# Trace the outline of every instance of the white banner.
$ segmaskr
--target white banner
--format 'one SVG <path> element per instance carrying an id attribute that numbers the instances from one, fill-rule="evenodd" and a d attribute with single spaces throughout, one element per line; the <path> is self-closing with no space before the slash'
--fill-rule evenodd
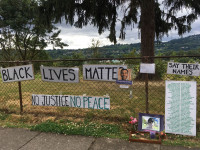
<path id="1" fill-rule="evenodd" d="M 167 73 L 170 74 L 184 75 L 193 76 L 200 76 L 200 68 L 199 64 L 195 64 L 183 63 L 172 62 L 168 62 Z"/>
<path id="2" fill-rule="evenodd" d="M 41 106 L 52 106 L 69 107 L 85 108 L 96 109 L 103 109 L 107 110 L 110 109 L 110 98 L 108 97 L 102 97 L 86 96 L 82 96 L 64 95 L 39 95 L 33 94 L 32 97 L 32 105 Z"/>
<path id="3" fill-rule="evenodd" d="M 79 68 L 74 68 L 58 67 L 48 67 L 42 66 L 40 67 L 42 78 L 43 81 L 56 82 L 61 82 L 74 83 L 78 83 L 79 81 Z"/>
<path id="4" fill-rule="evenodd" d="M 116 81 L 118 78 L 118 69 L 123 69 L 121 68 L 127 69 L 127 66 L 125 65 L 83 65 L 83 79 L 85 80 L 89 80 L 106 81 Z"/>
<path id="5" fill-rule="evenodd" d="M 32 80 L 34 79 L 33 66 L 31 65 L 24 65 L 22 66 L 17 66 L 5 68 L 1 68 L 1 74 L 3 83 L 4 82 L 13 82 L 17 81 Z"/>
<path id="6" fill-rule="evenodd" d="M 196 136 L 196 91 L 196 82 L 194 81 L 166 81 L 166 85 L 165 104 L 165 132 L 168 133 L 181 134 L 185 135 Z"/>

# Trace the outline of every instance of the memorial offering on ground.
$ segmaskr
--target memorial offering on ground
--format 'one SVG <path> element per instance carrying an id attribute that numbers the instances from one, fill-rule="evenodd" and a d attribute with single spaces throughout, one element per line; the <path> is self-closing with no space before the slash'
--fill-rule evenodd
<path id="1" fill-rule="evenodd" d="M 172 62 L 168 62 L 167 73 L 170 74 L 184 75 L 191 76 L 200 76 L 200 68 L 199 64 L 183 63 Z"/>
<path id="2" fill-rule="evenodd" d="M 151 74 L 155 74 L 155 63 L 141 63 L 140 66 L 140 73 L 146 73 Z"/>
<path id="3" fill-rule="evenodd" d="M 196 136 L 196 95 L 197 91 L 196 86 L 196 82 L 194 81 L 166 81 L 166 85 L 165 104 L 165 132 L 168 133 L 180 134 L 185 135 Z"/>
<path id="4" fill-rule="evenodd" d="M 160 132 L 164 130 L 164 117 L 163 115 L 149 114 L 143 113 L 139 113 L 139 117 L 138 130 L 141 131 L 149 132 L 152 131 Z"/>
<path id="5" fill-rule="evenodd" d="M 3 83 L 4 82 L 13 82 L 17 81 L 32 80 L 34 79 L 33 66 L 31 65 L 24 65 L 22 66 L 17 66 L 5 68 L 1 68 L 1 74 Z"/>
<path id="6" fill-rule="evenodd" d="M 85 108 L 96 109 L 100 109 L 109 110 L 110 108 L 110 98 L 108 97 L 89 96 L 82 96 L 64 95 L 39 95 L 33 94 L 32 97 L 32 105 L 41 106 L 52 106 L 69 107 Z"/>
<path id="7" fill-rule="evenodd" d="M 50 67 L 42 66 L 40 67 L 42 79 L 43 81 L 56 82 L 61 82 L 74 83 L 78 83 L 79 81 L 79 68 L 75 68 L 74 66 L 74 68 L 58 67 Z"/>
<path id="8" fill-rule="evenodd" d="M 125 65 L 83 65 L 83 78 L 84 80 L 88 80 L 105 81 L 116 81 L 118 78 L 118 70 L 123 68 L 126 69 L 127 69 L 127 66 Z"/>

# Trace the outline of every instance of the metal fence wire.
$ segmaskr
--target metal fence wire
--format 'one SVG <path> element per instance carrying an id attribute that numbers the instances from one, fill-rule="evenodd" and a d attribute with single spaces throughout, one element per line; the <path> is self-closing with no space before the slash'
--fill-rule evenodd
<path id="1" fill-rule="evenodd" d="M 34 68 L 34 73 L 35 79 L 27 81 L 15 82 L 6 83 L 0 82 L 0 110 L 15 113 L 29 113 L 38 115 L 43 114 L 54 115 L 52 116 L 79 117 L 84 118 L 90 116 L 116 122 L 127 120 L 130 116 L 137 115 L 139 112 L 165 115 L 165 80 L 192 81 L 197 81 L 197 123 L 200 123 L 200 95 L 199 89 L 200 77 L 167 74 L 167 63 L 170 61 L 186 63 L 196 63 L 200 60 L 200 56 L 182 56 L 180 57 L 154 57 L 154 61 L 156 65 L 156 73 L 153 75 L 143 75 L 139 73 L 139 69 L 142 58 L 119 58 L 114 60 L 112 59 L 100 59 L 66 60 L 34 61 L 20 62 L 0 62 L 1 67 L 13 66 L 27 64 L 33 64 Z M 110 97 L 110 110 L 87 109 L 81 108 L 64 107 L 44 106 L 32 106 L 32 94 L 59 95 L 77 95 L 100 96 L 106 95 Z M 116 82 L 96 81 L 89 81 L 83 80 L 83 64 L 104 64 L 108 65 L 111 64 L 117 65 L 122 64 L 127 65 L 128 68 L 132 70 L 132 85 L 128 88 L 121 88 Z M 72 67 L 76 66 L 79 67 L 79 83 L 64 83 L 46 82 L 42 81 L 39 67 L 40 65 L 56 67 Z M 20 108 L 20 92 L 21 94 L 22 102 Z M 21 91 L 18 90 L 21 85 Z"/>

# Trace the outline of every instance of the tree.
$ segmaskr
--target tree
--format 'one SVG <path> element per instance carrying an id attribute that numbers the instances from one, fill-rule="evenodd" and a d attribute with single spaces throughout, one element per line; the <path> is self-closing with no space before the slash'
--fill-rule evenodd
<path id="1" fill-rule="evenodd" d="M 67 46 L 67 44 L 63 43 L 60 38 L 58 38 L 60 31 L 57 31 L 57 28 L 52 24 L 48 26 L 48 28 L 41 24 L 40 24 L 38 16 L 38 5 L 37 1 L 31 0 L 4 0 L 0 2 L 0 44 L 1 54 L 2 59 L 7 60 L 32 60 L 36 58 L 39 54 L 40 50 L 44 50 L 44 49 L 48 44 L 52 44 L 56 47 L 60 47 Z"/>
<path id="2" fill-rule="evenodd" d="M 180 35 L 191 30 L 191 23 L 196 19 L 197 19 L 200 12 L 200 0 L 164 0 L 160 1 L 156 0 L 61 0 L 63 1 L 51 0 L 52 1 L 41 0 L 40 11 L 41 16 L 43 16 L 42 22 L 49 25 L 53 21 L 58 22 L 65 18 L 66 23 L 81 28 L 86 25 L 91 24 L 97 27 L 99 34 L 103 33 L 106 29 L 110 31 L 110 34 L 108 36 L 111 42 L 117 43 L 116 32 L 116 25 L 118 20 L 121 20 L 120 38 L 125 39 L 126 27 L 138 23 L 141 31 L 141 56 L 154 56 L 154 46 L 155 36 L 159 41 L 165 33 L 166 35 L 169 30 L 176 29 L 178 30 L 178 34 Z M 184 8 L 190 9 L 187 14 L 183 14 L 181 17 L 177 15 L 179 11 Z M 119 8 L 124 10 L 124 16 L 120 19 L 120 12 Z M 167 9 L 162 10 L 160 6 L 161 2 Z M 153 59 L 149 59 L 149 62 L 153 62 Z M 75 20 L 75 16 L 77 16 L 77 20 Z M 143 62 L 147 61 L 145 58 Z"/>
<path id="3" fill-rule="evenodd" d="M 91 44 L 90 49 L 92 52 L 92 58 L 99 58 L 100 56 L 99 52 L 99 48 L 101 44 L 102 43 L 98 40 L 92 39 L 92 46 Z"/>

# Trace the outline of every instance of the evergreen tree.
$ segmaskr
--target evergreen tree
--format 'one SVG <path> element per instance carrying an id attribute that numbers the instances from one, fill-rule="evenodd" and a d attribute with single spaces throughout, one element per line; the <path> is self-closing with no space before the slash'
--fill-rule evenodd
<path id="1" fill-rule="evenodd" d="M 121 20 L 120 38 L 125 39 L 126 27 L 130 25 L 133 26 L 137 23 L 139 24 L 139 29 L 141 29 L 141 56 L 154 56 L 154 44 L 155 38 L 160 40 L 164 34 L 173 29 L 177 29 L 179 35 L 180 35 L 191 30 L 191 24 L 196 18 L 197 20 L 200 10 L 200 0 L 134 0 L 58 0 L 51 0 L 47 1 L 45 0 L 41 0 L 40 6 L 40 12 L 43 23 L 48 25 L 52 22 L 60 22 L 65 18 L 66 23 L 73 25 L 80 28 L 89 24 L 96 26 L 99 34 L 103 33 L 105 30 L 109 30 L 111 32 L 108 36 L 111 42 L 117 43 L 116 32 L 116 25 L 118 20 Z M 179 11 L 184 8 L 189 9 L 188 13 L 181 16 L 177 15 Z M 121 11 L 118 9 L 122 9 L 124 16 L 120 18 Z M 149 62 L 153 62 L 154 60 L 150 58 Z M 160 7 L 161 3 L 164 9 Z M 78 16 L 76 21 L 75 16 Z M 146 61 L 145 59 L 142 61 Z"/>

